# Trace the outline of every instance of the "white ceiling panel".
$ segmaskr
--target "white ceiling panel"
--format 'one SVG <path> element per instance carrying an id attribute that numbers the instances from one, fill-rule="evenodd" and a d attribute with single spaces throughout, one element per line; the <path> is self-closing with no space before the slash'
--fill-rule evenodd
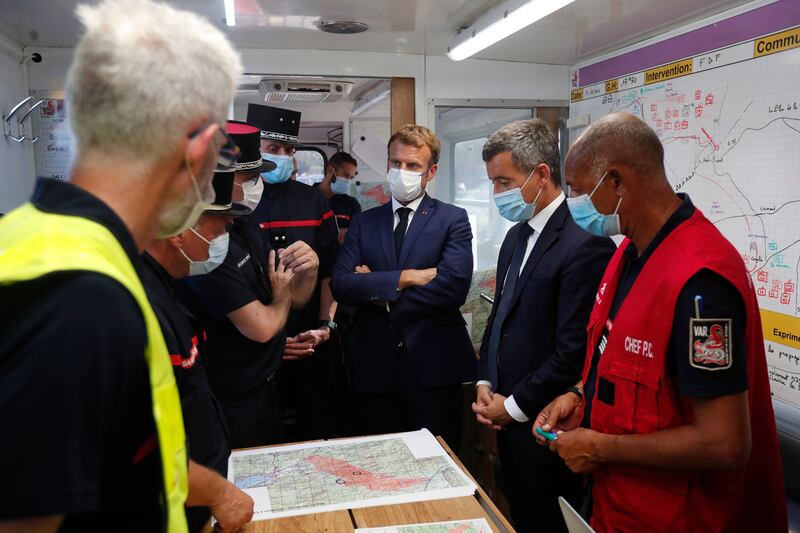
<path id="1" fill-rule="evenodd" d="M 345 50 L 444 55 L 452 36 L 459 28 L 468 26 L 481 14 L 497 4 L 499 0 L 236 0 L 237 25 L 231 29 L 224 24 L 223 0 L 168 0 L 170 4 L 199 13 L 213 21 L 241 48 L 332 50 Z M 697 19 L 746 3 L 746 0 L 579 0 L 478 54 L 478 58 L 554 64 L 572 64 L 582 58 L 619 47 Z M 78 2 L 63 0 L 3 0 L 0 15 L 0 32 L 26 46 L 72 47 L 77 42 L 79 27 L 73 13 Z M 316 23 L 320 20 L 354 20 L 369 24 L 369 31 L 355 35 L 332 35 L 316 30 Z"/>

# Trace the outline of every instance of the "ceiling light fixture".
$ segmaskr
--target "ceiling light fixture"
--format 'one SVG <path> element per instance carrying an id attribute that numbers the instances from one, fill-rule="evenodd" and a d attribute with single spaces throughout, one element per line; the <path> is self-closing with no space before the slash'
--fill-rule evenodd
<path id="1" fill-rule="evenodd" d="M 235 6 L 234 4 L 235 0 L 224 0 L 225 13 L 226 21 L 227 26 L 232 27 L 236 25 L 235 16 Z"/>
<path id="2" fill-rule="evenodd" d="M 447 53 L 448 57 L 455 61 L 460 61 L 473 55 L 554 12 L 573 2 L 575 0 L 510 0 L 487 12 L 469 27 L 454 36 Z"/>
<path id="3" fill-rule="evenodd" d="M 390 87 L 379 87 L 374 90 L 369 92 L 356 102 L 352 109 L 351 114 L 353 116 L 357 116 L 376 106 L 379 103 L 386 98 L 390 96 L 391 92 Z"/>

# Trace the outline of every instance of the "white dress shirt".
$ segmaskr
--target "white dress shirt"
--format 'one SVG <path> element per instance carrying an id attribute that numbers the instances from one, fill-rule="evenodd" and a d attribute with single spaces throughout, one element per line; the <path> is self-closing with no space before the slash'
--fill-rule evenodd
<path id="1" fill-rule="evenodd" d="M 391 199 L 393 214 L 393 230 L 396 229 L 400 221 L 399 215 L 397 212 L 398 209 L 404 207 L 411 209 L 408 215 L 407 227 L 406 228 L 406 234 L 410 226 L 412 220 L 422 201 L 425 197 L 427 193 L 423 193 L 420 197 L 414 200 L 407 205 L 404 206 L 393 197 Z M 389 301 L 385 303 L 387 313 L 390 312 L 390 306 Z M 398 286 L 397 291 L 401 290 Z"/>
<path id="2" fill-rule="evenodd" d="M 533 230 L 532 234 L 529 236 L 524 257 L 520 267 L 520 271 L 515 273 L 518 277 L 523 270 L 539 237 L 547 223 L 553 214 L 565 200 L 565 196 L 562 191 L 554 200 L 543 209 L 530 218 L 527 223 Z M 527 422 L 530 418 L 519 407 L 511 394 L 504 402 L 504 406 L 511 417 L 518 422 Z M 476 385 L 487 385 L 491 387 L 491 382 L 484 380 L 479 380 Z M 505 280 L 511 273 L 507 272 L 506 277 L 503 282 L 505 285 Z"/>
<path id="3" fill-rule="evenodd" d="M 411 209 L 411 211 L 408 216 L 408 222 L 406 232 L 407 232 L 412 220 L 422 201 L 425 197 L 427 193 L 423 193 L 420 197 L 414 200 L 407 205 L 404 206 L 393 197 L 391 198 L 393 214 L 393 230 L 396 228 L 400 220 L 397 211 L 399 208 L 404 207 Z"/>

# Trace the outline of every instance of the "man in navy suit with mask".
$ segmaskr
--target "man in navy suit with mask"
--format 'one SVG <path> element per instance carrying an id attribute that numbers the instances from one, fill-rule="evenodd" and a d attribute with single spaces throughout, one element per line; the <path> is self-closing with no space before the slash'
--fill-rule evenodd
<path id="1" fill-rule="evenodd" d="M 431 198 L 424 190 L 436 174 L 440 143 L 430 129 L 408 124 L 393 134 L 388 144 L 388 180 L 393 200 L 354 217 L 334 267 L 331 286 L 337 301 L 357 308 L 352 334 L 354 348 L 348 362 L 355 397 L 354 429 L 360 433 L 380 433 L 415 430 L 424 427 L 443 437 L 454 450 L 458 449 L 461 431 L 461 383 L 472 380 L 474 373 L 474 352 L 459 308 L 465 302 L 474 268 L 471 248 L 472 234 L 466 211 Z"/>
<path id="2" fill-rule="evenodd" d="M 515 527 L 518 531 L 567 531 L 557 501 L 557 496 L 564 496 L 574 505 L 580 505 L 580 478 L 572 474 L 546 447 L 538 446 L 531 432 L 533 418 L 554 398 L 564 393 L 579 380 L 586 351 L 586 329 L 596 290 L 605 268 L 615 249 L 611 239 L 595 237 L 578 227 L 570 216 L 560 182 L 560 158 L 557 139 L 542 120 L 535 119 L 511 123 L 494 133 L 483 148 L 483 158 L 494 189 L 494 200 L 502 216 L 517 224 L 510 229 L 499 251 L 496 294 L 480 351 L 476 400 L 472 407 L 479 422 L 498 430 L 498 441 L 503 477 L 503 488 L 509 500 Z"/>

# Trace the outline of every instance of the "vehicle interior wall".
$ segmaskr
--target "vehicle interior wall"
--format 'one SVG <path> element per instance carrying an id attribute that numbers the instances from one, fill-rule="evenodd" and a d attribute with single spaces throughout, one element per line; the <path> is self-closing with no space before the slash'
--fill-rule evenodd
<path id="1" fill-rule="evenodd" d="M 27 200 L 33 188 L 34 176 L 32 143 L 26 140 L 20 143 L 7 139 L 0 143 L 0 213 L 5 213 Z M 27 96 L 24 68 L 20 63 L 22 56 L 22 47 L 0 36 L 0 82 L 0 108 L 4 115 Z M 12 134 L 17 134 L 16 120 L 12 117 Z M 30 122 L 26 121 L 27 132 L 30 132 Z"/>
<path id="2" fill-rule="evenodd" d="M 372 78 L 410 77 L 415 79 L 415 111 L 417 123 L 435 128 L 432 106 L 436 101 L 453 98 L 479 100 L 517 99 L 523 97 L 545 101 L 565 101 L 570 66 L 475 59 L 455 63 L 442 56 L 321 50 L 286 50 L 242 49 L 245 73 L 284 76 L 365 77 Z M 296 110 L 303 112 L 303 122 L 340 122 L 344 124 L 342 145 L 357 153 L 358 139 L 372 135 L 374 147 L 361 146 L 361 151 L 377 154 L 376 145 L 388 141 L 388 102 L 353 118 L 346 104 L 333 102 L 319 105 L 296 105 Z M 38 94 L 60 97 L 73 51 L 69 48 L 27 47 L 25 53 L 40 52 L 45 60 L 29 69 L 29 88 Z M 359 182 L 355 191 L 368 207 L 387 200 L 385 187 L 380 191 L 376 183 L 384 178 L 386 162 L 375 161 L 376 157 L 360 158 Z M 258 94 L 241 92 L 233 108 L 233 118 L 245 119 L 247 103 L 262 101 Z M 430 191 L 435 197 L 442 181 L 434 181 Z M 33 169 L 28 171 L 32 182 Z"/>

